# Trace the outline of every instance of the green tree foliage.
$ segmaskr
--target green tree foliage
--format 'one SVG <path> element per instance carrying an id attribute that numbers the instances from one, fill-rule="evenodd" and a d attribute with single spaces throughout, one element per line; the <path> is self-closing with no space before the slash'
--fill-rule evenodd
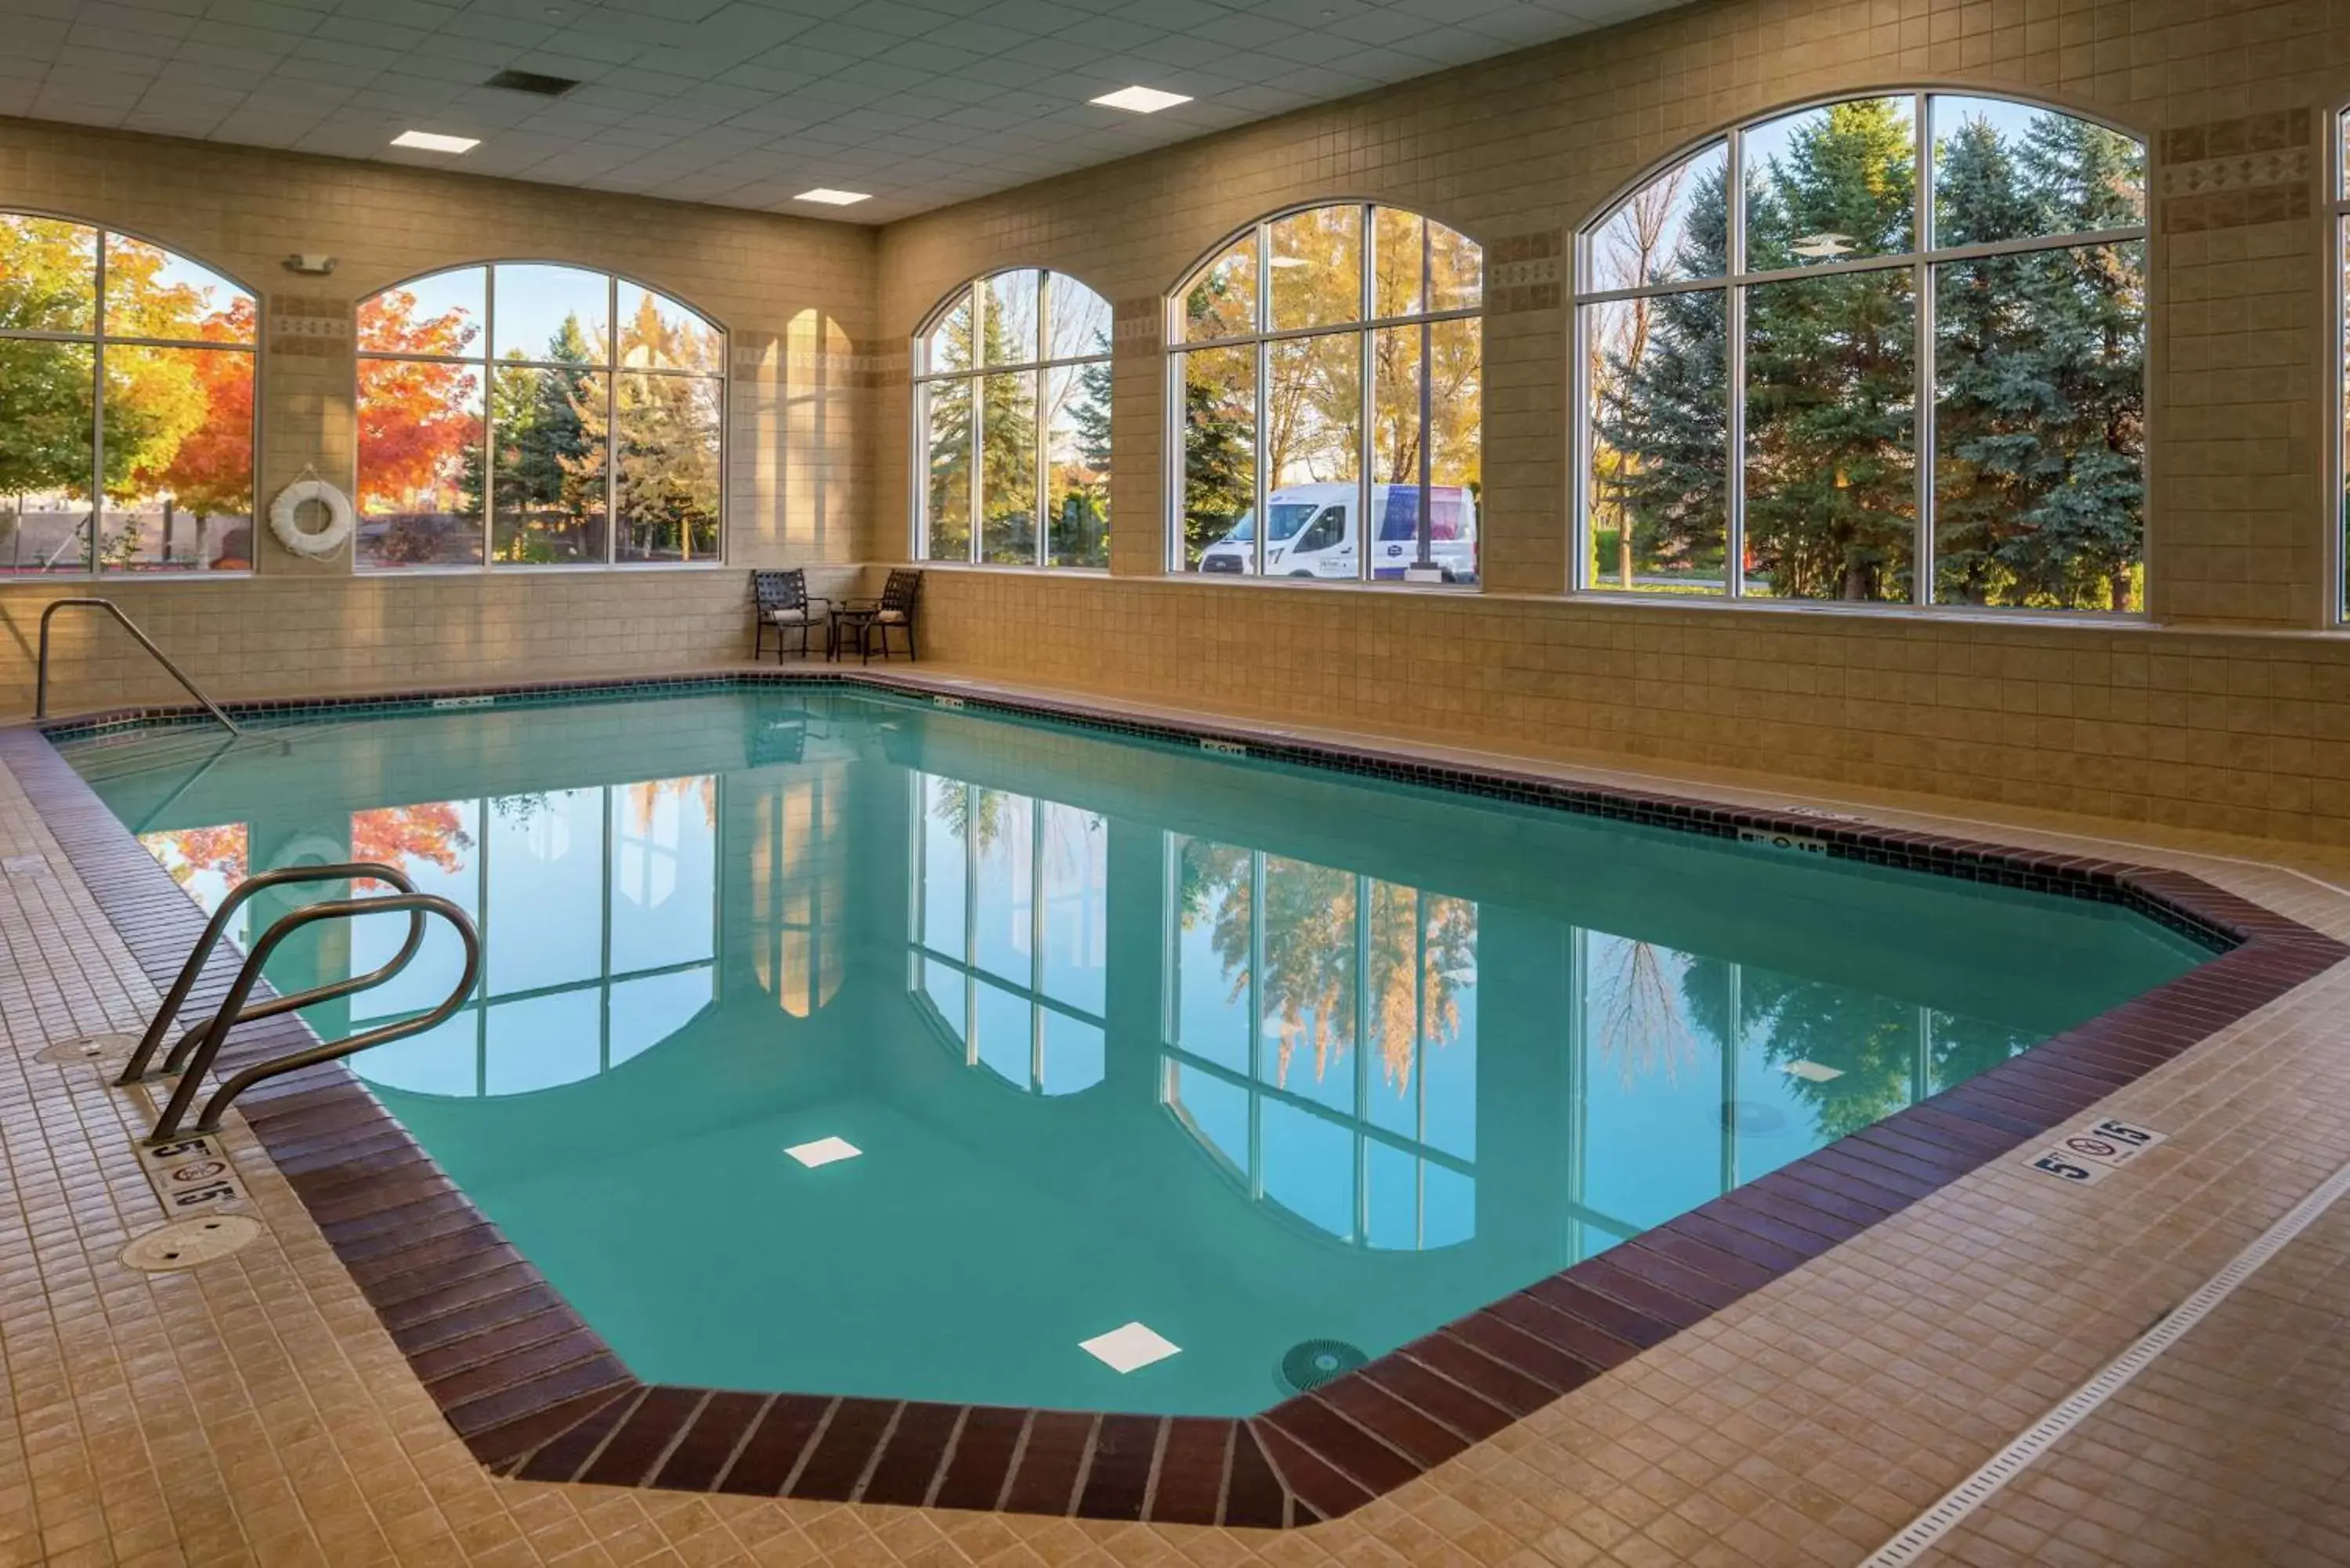
<path id="1" fill-rule="evenodd" d="M 719 383 L 704 377 L 623 372 L 612 390 L 619 440 L 611 447 L 618 502 L 619 553 L 621 559 L 691 559 L 717 553 L 721 489 Z M 631 364 L 678 365 L 696 362 L 701 331 L 689 322 L 665 320 L 651 294 L 644 294 L 623 333 Z M 585 451 L 567 462 L 567 477 L 580 484 L 600 485 L 608 421 L 599 398 L 576 405 Z"/>
<path id="2" fill-rule="evenodd" d="M 1946 602 L 2129 609 L 2136 605 L 2142 525 L 2144 428 L 2144 260 L 2141 244 L 2135 244 L 2018 254 L 1938 269 L 1937 597 Z M 1960 244 L 2041 234 L 2124 227 L 2142 221 L 2143 153 L 2128 139 L 2084 120 L 2043 114 L 2013 146 L 1981 119 L 1967 120 L 1943 142 L 1937 175 L 1943 244 Z"/>
<path id="3" fill-rule="evenodd" d="M 2142 544 L 2144 293 L 2143 245 L 2072 246 L 1937 266 L 1936 597 L 1944 602 L 2097 608 L 2135 606 Z M 1908 268 L 1833 272 L 1746 289 L 1746 572 L 1789 597 L 1907 600 L 1914 584 L 1916 301 Z M 1700 577 L 1719 569 L 1726 536 L 1727 321 L 1722 293 L 1701 290 L 1644 299 L 1638 334 L 1617 333 L 1595 364 L 1594 520 L 1616 533 L 1650 569 Z M 1837 256 L 1899 254 L 1916 244 L 1914 150 L 1906 99 L 1846 101 L 1804 118 L 1781 152 L 1747 171 L 1748 270 L 1783 269 Z M 2071 117 L 2042 112 L 2016 133 L 1977 115 L 1941 128 L 1937 169 L 1938 246 L 2125 227 L 2143 221 L 2143 152 L 2126 138 Z M 1727 272 L 1728 182 L 1716 172 L 1693 180 L 1675 254 L 1675 276 L 1714 277 Z"/>
<path id="4" fill-rule="evenodd" d="M 492 367 L 488 398 L 494 452 L 468 449 L 461 487 L 468 513 L 478 511 L 485 487 L 496 518 L 496 558 L 514 562 L 551 562 L 602 553 L 590 537 L 604 510 L 603 432 L 588 435 L 586 410 L 601 407 L 604 379 L 591 369 L 603 356 L 589 344 L 576 316 L 566 316 L 541 357 L 551 369 L 503 360 Z"/>
<path id="5" fill-rule="evenodd" d="M 1103 358 L 1084 366 L 1075 377 L 1075 394 L 1066 412 L 1066 423 L 1074 438 L 1073 462 L 1061 462 L 1056 454 L 1051 472 L 1052 564 L 1106 566 L 1108 559 L 1110 504 L 1112 372 L 1110 338 L 1106 331 L 1097 333 L 1090 348 Z"/>
<path id="6" fill-rule="evenodd" d="M 1907 598 L 1914 536 L 1914 307 L 1908 273 L 1887 269 L 1763 286 L 1748 294 L 1747 406 L 1747 538 L 1757 566 L 1779 594 L 1802 597 Z M 1808 235 L 1837 234 L 1859 254 L 1897 253 L 1910 248 L 1914 202 L 1912 138 L 1905 100 L 1865 99 L 1835 105 L 1795 131 L 1786 155 L 1750 173 L 1747 209 L 1749 251 L 1757 270 L 1794 265 Z"/>
<path id="7" fill-rule="evenodd" d="M 1254 478 L 1253 379 L 1252 348 L 1196 350 L 1185 356 L 1183 508 L 1185 559 L 1195 563 L 1209 545 L 1225 535 L 1253 504 Z"/>
<path id="8" fill-rule="evenodd" d="M 1690 291 L 1636 299 L 1620 311 L 1628 330 L 1621 344 L 1595 347 L 1595 414 L 1604 441 L 1595 459 L 1594 522 L 1613 524 L 1618 535 L 1621 586 L 1633 587 L 1634 559 L 1652 561 L 1665 571 L 1703 579 L 1723 570 L 1728 508 L 1728 376 L 1725 299 L 1720 291 Z M 1687 275 L 1715 276 L 1728 271 L 1727 162 L 1696 175 L 1690 188 L 1689 213 L 1677 245 L 1679 265 Z M 1640 216 L 1644 253 L 1664 240 L 1670 199 Z M 1648 276 L 1652 255 L 1643 254 L 1632 276 Z"/>
<path id="9" fill-rule="evenodd" d="M 1012 374 L 979 374 L 930 383 L 928 428 L 930 554 L 940 558 L 964 558 L 968 553 L 972 506 L 972 411 L 978 410 L 983 445 L 977 504 L 983 517 L 983 558 L 1029 563 L 1036 558 L 1039 377 L 1033 370 Z M 1033 359 L 1033 345 L 1015 351 L 1002 311 L 981 310 L 977 327 L 968 303 L 951 315 L 933 338 L 940 367 L 974 369 Z"/>
<path id="10" fill-rule="evenodd" d="M 144 505 L 160 488 L 167 504 L 173 478 L 196 485 L 200 475 L 178 461 L 188 441 L 218 434 L 250 450 L 249 357 L 220 358 L 221 351 L 115 344 L 106 350 L 101 405 L 94 408 L 95 348 L 90 344 L 5 336 L 23 330 L 94 334 L 100 312 L 96 271 L 98 231 L 59 220 L 0 216 L 0 493 L 91 499 L 93 466 L 102 429 L 103 473 L 97 476 L 110 504 Z M 193 343 L 252 341 L 253 316 L 248 296 L 167 279 L 170 254 L 152 245 L 118 239 L 109 244 L 105 315 L 118 331 Z M 201 512 L 249 508 L 250 484 L 225 483 L 213 462 L 202 477 Z M 141 553 L 140 526 L 133 518 L 99 543 L 99 559 L 127 566 Z M 237 400 L 232 368 L 247 377 L 245 396 Z"/>
<path id="11" fill-rule="evenodd" d="M 1740 966 L 1734 990 L 1728 982 L 1730 967 L 1717 961 L 1695 961 L 1682 971 L 1683 994 L 1690 1023 L 1711 1039 L 1742 1050 L 1760 1041 L 1760 1059 L 1774 1069 L 1803 1061 L 1833 1071 L 1834 1077 L 1789 1076 L 1787 1089 L 1814 1109 L 1818 1136 L 1829 1140 L 1864 1128 L 1944 1086 L 1971 1077 L 2029 1047 L 2033 1036 L 1992 1022 L 1921 1011 L 1916 1004 L 1851 988 L 1752 966 Z M 1731 994 L 1739 998 L 1737 1018 L 1730 1017 Z"/>

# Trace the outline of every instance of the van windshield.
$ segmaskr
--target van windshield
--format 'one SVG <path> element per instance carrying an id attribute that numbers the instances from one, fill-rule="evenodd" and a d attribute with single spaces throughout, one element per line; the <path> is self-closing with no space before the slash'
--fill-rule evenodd
<path id="1" fill-rule="evenodd" d="M 1271 518 L 1270 539 L 1276 544 L 1293 538 L 1319 508 L 1314 503 L 1274 503 L 1268 508 Z M 1249 543 L 1254 540 L 1255 519 L 1253 510 L 1244 514 L 1224 538 L 1224 542 Z"/>

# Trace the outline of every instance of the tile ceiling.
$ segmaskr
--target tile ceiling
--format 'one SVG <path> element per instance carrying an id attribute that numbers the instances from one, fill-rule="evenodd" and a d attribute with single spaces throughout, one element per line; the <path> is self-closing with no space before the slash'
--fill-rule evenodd
<path id="1" fill-rule="evenodd" d="M 880 222 L 1667 7 L 1672 0 L 0 0 L 0 113 L 743 206 Z M 1088 99 L 1134 83 L 1187 94 L 1195 101 L 1148 117 L 1089 105 Z M 482 138 L 481 146 L 457 158 L 390 149 L 390 137 L 410 128 Z M 482 86 L 506 68 L 577 78 L 583 84 L 556 100 Z M 845 213 L 794 202 L 795 193 L 818 184 L 869 192 L 875 199 Z"/>

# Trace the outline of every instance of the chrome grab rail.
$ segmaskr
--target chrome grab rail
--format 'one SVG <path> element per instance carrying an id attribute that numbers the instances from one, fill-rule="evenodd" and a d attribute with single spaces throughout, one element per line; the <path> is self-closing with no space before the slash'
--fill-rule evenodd
<path id="1" fill-rule="evenodd" d="M 419 920 L 423 913 L 437 914 L 456 929 L 466 953 L 463 973 L 446 999 L 428 1013 L 276 1057 L 243 1069 L 227 1079 L 205 1104 L 192 1129 L 199 1133 L 215 1132 L 228 1106 L 253 1084 L 348 1056 L 359 1051 L 431 1030 L 460 1010 L 472 992 L 481 970 L 481 941 L 473 922 L 455 904 L 439 896 L 407 892 L 383 898 L 320 902 L 292 911 L 274 923 L 253 948 L 223 1004 L 193 1052 L 171 1100 L 156 1123 L 149 1141 L 161 1142 L 179 1136 L 182 1124 L 229 1031 L 238 1021 L 285 1009 L 271 1002 L 248 1013 L 244 1007 L 268 958 L 284 940 L 300 929 L 319 919 L 344 919 L 378 912 L 409 912 Z M 336 995 L 381 981 L 404 958 L 356 981 L 338 982 Z"/>
<path id="2" fill-rule="evenodd" d="M 222 940 L 234 913 L 246 900 L 271 888 L 290 884 L 368 877 L 380 880 L 409 895 L 417 890 L 402 872 L 386 864 L 351 861 L 315 867 L 291 867 L 262 872 L 236 885 L 214 912 L 116 1083 L 126 1086 L 145 1077 L 155 1052 L 186 1001 L 213 950 Z M 274 999 L 232 1023 L 267 1016 L 367 988 L 390 978 L 412 957 L 421 945 L 425 927 L 422 913 L 411 913 L 410 936 L 390 962 L 368 975 L 317 988 L 290 998 Z M 162 1070 L 168 1074 L 182 1066 L 195 1036 L 210 1026 L 210 1021 L 198 1025 L 172 1049 Z"/>
<path id="3" fill-rule="evenodd" d="M 50 649 L 51 621 L 58 611 L 68 607 L 92 607 L 105 610 L 194 698 L 211 716 L 234 734 L 243 735 L 245 732 L 232 719 L 111 600 L 95 597 L 74 597 L 57 599 L 44 608 L 39 624 L 35 719 L 46 718 Z"/>

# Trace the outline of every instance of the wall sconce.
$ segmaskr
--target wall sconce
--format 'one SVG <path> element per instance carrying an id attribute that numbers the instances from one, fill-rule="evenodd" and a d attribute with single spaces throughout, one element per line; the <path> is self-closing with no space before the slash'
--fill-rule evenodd
<path id="1" fill-rule="evenodd" d="M 295 254 L 286 257 L 282 265 L 289 272 L 308 275 L 323 276 L 332 273 L 338 260 L 332 255 L 307 254 Z"/>

